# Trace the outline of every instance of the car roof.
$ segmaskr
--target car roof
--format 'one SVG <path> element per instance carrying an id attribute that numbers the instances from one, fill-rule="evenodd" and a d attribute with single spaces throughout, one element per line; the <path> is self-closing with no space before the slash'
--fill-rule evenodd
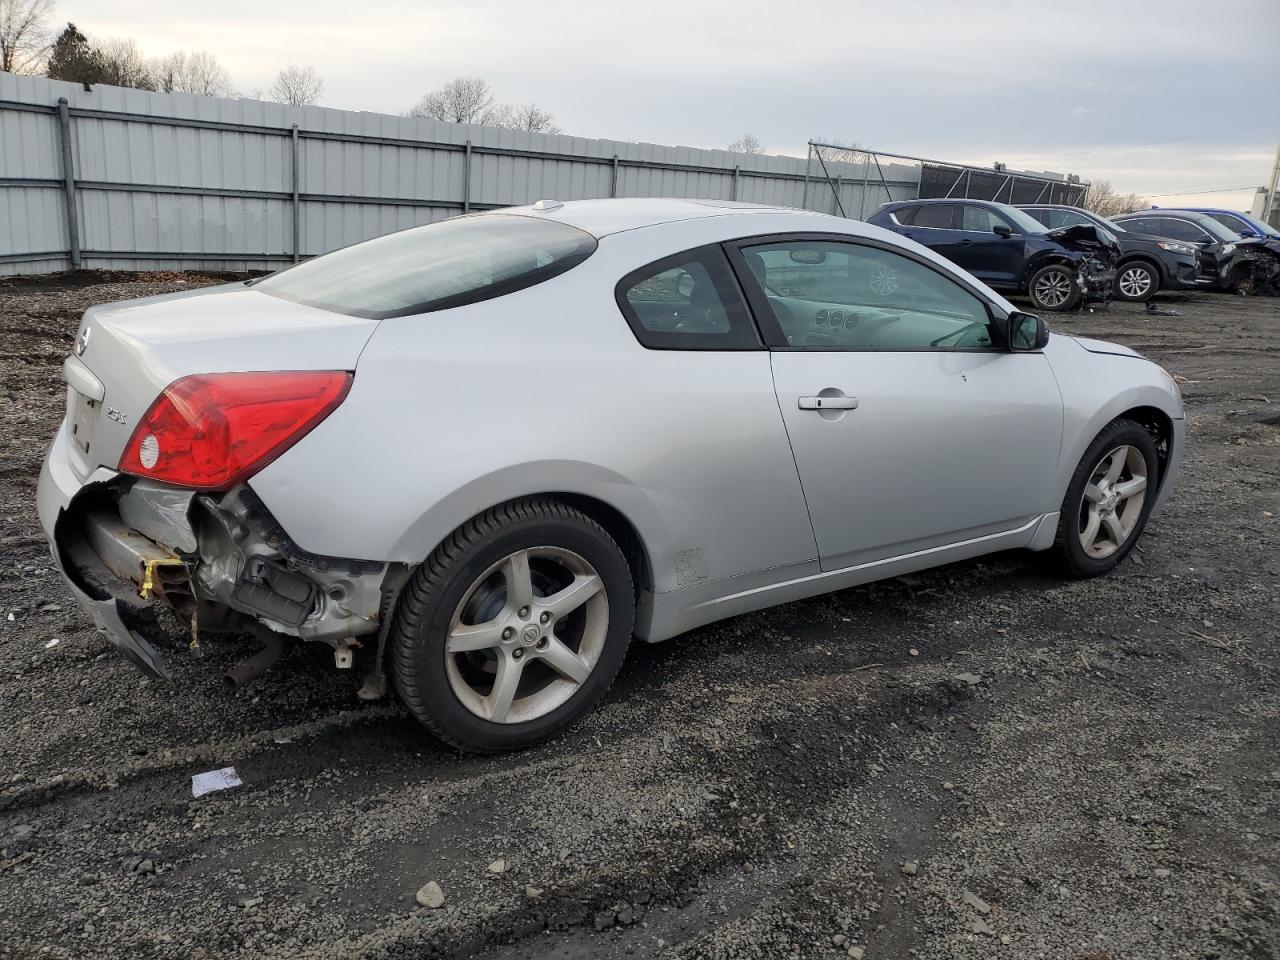
<path id="1" fill-rule="evenodd" d="M 1200 221 L 1213 219 L 1208 214 L 1196 211 L 1168 208 L 1154 208 L 1119 215 L 1114 218 L 1119 221 L 1128 219 L 1141 218 L 1147 219 L 1165 217 L 1173 219 L 1183 219 L 1194 223 Z M 1222 226 L 1216 221 L 1212 221 L 1215 225 Z"/>
<path id="2" fill-rule="evenodd" d="M 712 199 L 646 198 L 612 198 L 565 201 L 542 200 L 530 205 L 503 208 L 480 215 L 500 214 L 515 215 L 555 220 L 580 229 L 599 238 L 611 234 L 677 221 L 751 214 L 822 215 L 796 208 Z"/>
<path id="3" fill-rule="evenodd" d="M 944 198 L 922 198 L 913 200 L 897 201 L 892 205 L 899 206 L 909 204 L 929 205 L 949 203 L 961 203 L 999 207 L 1006 207 L 1011 206 L 1003 202 L 987 200 L 976 198 L 954 197 L 946 197 Z"/>
<path id="4" fill-rule="evenodd" d="M 1158 208 L 1154 207 L 1149 210 L 1141 212 L 1148 214 L 1162 212 L 1166 212 L 1183 214 L 1192 213 L 1208 216 L 1215 214 L 1225 214 L 1240 218 L 1247 223 L 1256 225 L 1262 222 L 1250 214 L 1239 211 L 1222 208 Z"/>

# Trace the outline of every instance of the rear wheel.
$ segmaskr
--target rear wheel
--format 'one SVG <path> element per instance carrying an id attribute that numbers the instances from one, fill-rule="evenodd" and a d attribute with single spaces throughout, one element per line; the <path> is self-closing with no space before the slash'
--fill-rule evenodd
<path id="1" fill-rule="evenodd" d="M 1108 573 L 1133 549 L 1143 530 L 1155 499 L 1159 467 L 1155 443 L 1145 428 L 1130 420 L 1118 419 L 1108 425 L 1092 443 L 1080 461 L 1062 505 L 1054 551 L 1063 569 L 1073 576 L 1090 577 Z"/>
<path id="2" fill-rule="evenodd" d="M 634 599 L 630 570 L 617 544 L 599 525 L 577 510 L 554 500 L 534 499 L 514 502 L 484 513 L 459 529 L 416 571 L 401 597 L 392 631 L 391 666 L 396 688 L 410 711 L 437 737 L 463 750 L 489 753 L 529 746 L 557 734 L 593 706 L 608 688 L 623 660 L 633 627 Z"/>
<path id="3" fill-rule="evenodd" d="M 1149 300 L 1160 288 L 1159 274 L 1155 267 L 1143 261 L 1132 261 L 1121 266 L 1117 273 L 1114 286 L 1114 292 L 1117 299 L 1133 302 L 1143 302 Z"/>
<path id="4" fill-rule="evenodd" d="M 1060 264 L 1051 264 L 1040 269 L 1034 273 L 1028 285 L 1028 295 L 1035 307 L 1040 310 L 1063 311 L 1074 309 L 1081 301 L 1081 291 L 1077 275 L 1071 268 Z"/>

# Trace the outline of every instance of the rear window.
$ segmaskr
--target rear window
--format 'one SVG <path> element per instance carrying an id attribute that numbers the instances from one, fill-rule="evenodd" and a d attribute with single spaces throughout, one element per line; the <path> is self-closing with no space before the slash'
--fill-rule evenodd
<path id="1" fill-rule="evenodd" d="M 576 266 L 593 253 L 597 245 L 593 236 L 563 223 L 529 217 L 499 214 L 459 217 L 379 237 L 320 256 L 254 282 L 254 289 L 293 301 L 353 316 L 381 319 L 440 310 L 498 297 L 543 282 Z"/>

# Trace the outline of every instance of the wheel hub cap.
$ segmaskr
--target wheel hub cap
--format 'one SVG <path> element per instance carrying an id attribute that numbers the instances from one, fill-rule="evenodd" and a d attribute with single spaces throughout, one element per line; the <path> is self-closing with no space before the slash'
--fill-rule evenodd
<path id="1" fill-rule="evenodd" d="M 610 612 L 603 581 L 587 560 L 575 552 L 550 546 L 515 551 L 485 571 L 467 589 L 454 612 L 445 645 L 445 670 L 450 689 L 467 710 L 483 719 L 504 724 L 524 723 L 542 717 L 566 703 L 589 678 L 604 649 Z"/>
<path id="2" fill-rule="evenodd" d="M 1128 541 L 1141 517 L 1147 489 L 1147 463 L 1141 451 L 1131 445 L 1123 445 L 1110 450 L 1095 466 L 1085 487 L 1080 506 L 1078 533 L 1081 546 L 1090 557 L 1101 559 L 1111 555 Z"/>

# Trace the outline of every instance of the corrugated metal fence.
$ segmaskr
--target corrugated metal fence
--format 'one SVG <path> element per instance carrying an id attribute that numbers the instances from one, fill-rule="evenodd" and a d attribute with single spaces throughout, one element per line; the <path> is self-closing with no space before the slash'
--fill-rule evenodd
<path id="1" fill-rule="evenodd" d="M 822 210 L 872 210 L 886 199 L 909 199 L 917 196 L 921 168 L 915 163 L 885 163 L 869 188 L 867 162 L 829 164 L 819 173 L 805 159 L 539 134 L 335 109 L 149 92 L 101 85 L 88 92 L 81 85 L 0 72 L 0 274 L 46 272 L 78 267 L 109 269 L 269 269 L 376 235 L 473 210 L 491 209 L 546 198 L 641 197 L 650 196 L 734 199 Z"/>

